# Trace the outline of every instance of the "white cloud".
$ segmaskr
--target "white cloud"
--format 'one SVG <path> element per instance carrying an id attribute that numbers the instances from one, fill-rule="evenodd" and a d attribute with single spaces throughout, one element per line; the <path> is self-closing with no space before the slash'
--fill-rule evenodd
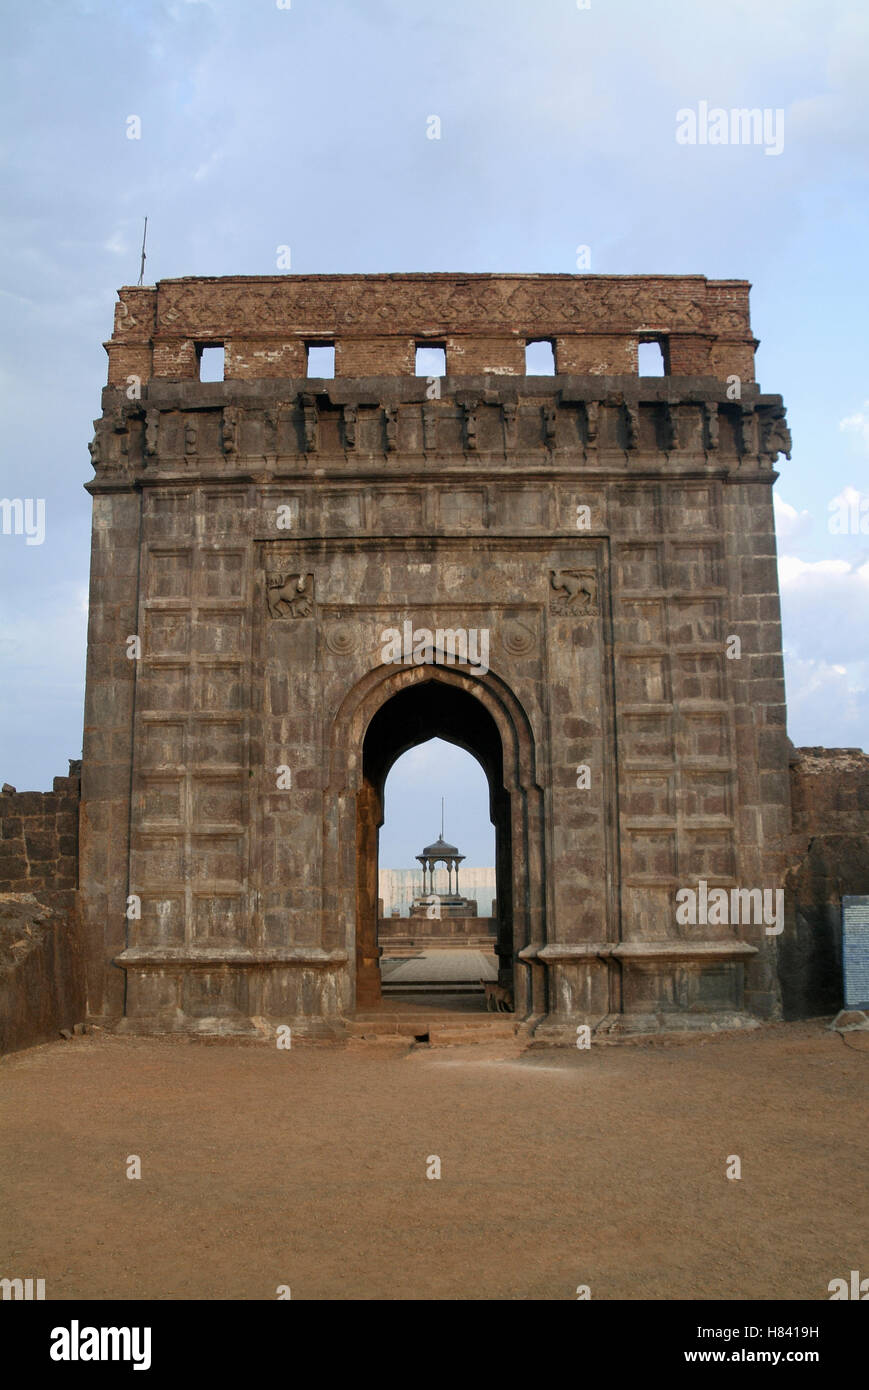
<path id="1" fill-rule="evenodd" d="M 797 745 L 856 746 L 869 744 L 869 646 L 866 617 L 869 607 L 869 561 L 850 563 L 842 558 L 806 561 L 790 554 L 779 559 L 784 640 L 789 734 Z"/>
<path id="2" fill-rule="evenodd" d="M 844 431 L 851 431 L 857 433 L 861 438 L 864 447 L 869 453 L 869 399 L 863 403 L 862 409 L 842 419 L 839 424 L 839 430 Z"/>
<path id="3" fill-rule="evenodd" d="M 785 658 L 788 733 L 796 746 L 869 747 L 869 669 L 864 663 L 862 676 L 838 663 L 833 664 L 809 658 L 805 659 L 786 653 Z"/>
<path id="4" fill-rule="evenodd" d="M 779 576 L 783 596 L 787 586 L 796 587 L 800 581 L 805 581 L 805 586 L 812 585 L 817 587 L 820 582 L 832 576 L 843 576 L 852 574 L 853 566 L 846 560 L 827 559 L 813 562 L 805 561 L 796 556 L 782 555 L 778 561 Z"/>
<path id="5" fill-rule="evenodd" d="M 776 493 L 773 493 L 773 502 L 777 537 L 781 540 L 792 540 L 810 530 L 813 523 L 811 513 L 806 510 L 799 512 Z"/>

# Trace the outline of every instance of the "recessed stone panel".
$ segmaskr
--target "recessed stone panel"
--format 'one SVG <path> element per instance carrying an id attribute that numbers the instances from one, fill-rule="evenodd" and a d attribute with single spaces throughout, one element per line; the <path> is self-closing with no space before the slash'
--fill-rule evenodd
<path id="1" fill-rule="evenodd" d="M 141 905 L 141 920 L 131 925 L 131 945 L 142 946 L 169 945 L 183 945 L 185 938 L 185 919 L 184 896 L 181 892 L 163 894 L 145 892 L 140 895 Z"/>
<path id="2" fill-rule="evenodd" d="M 243 757 L 243 729 L 240 722 L 219 721 L 202 719 L 196 721 L 192 734 L 193 753 L 192 759 L 197 765 L 229 766 L 241 764 Z"/>
<path id="3" fill-rule="evenodd" d="M 190 550 L 162 550 L 153 548 L 148 552 L 147 565 L 147 593 L 150 598 L 185 598 L 191 595 L 192 554 Z"/>
<path id="4" fill-rule="evenodd" d="M 140 721 L 139 746 L 141 753 L 141 763 L 144 768 L 149 768 L 181 764 L 184 760 L 184 723 Z"/>
<path id="5" fill-rule="evenodd" d="M 226 598 L 240 598 L 244 591 L 244 555 L 236 551 L 217 551 L 201 551 L 198 558 L 198 590 L 203 597 Z"/>
<path id="6" fill-rule="evenodd" d="M 633 535 L 648 537 L 660 534 L 662 530 L 660 511 L 660 494 L 657 486 L 633 487 L 619 486 L 613 490 L 609 508 L 610 528 L 614 536 Z"/>
<path id="7" fill-rule="evenodd" d="M 204 491 L 202 501 L 202 535 L 229 535 L 238 536 L 246 531 L 248 523 L 248 494 L 244 489 L 215 490 L 209 489 Z"/>
<path id="8" fill-rule="evenodd" d="M 623 830 L 622 838 L 623 850 L 623 870 L 628 877 L 647 876 L 658 878 L 666 878 L 676 874 L 676 841 L 675 832 L 660 830 L 642 830 L 631 828 Z"/>
<path id="9" fill-rule="evenodd" d="M 520 489 L 505 487 L 496 490 L 494 499 L 496 523 L 500 528 L 521 530 L 528 529 L 538 529 L 549 525 L 549 492 L 543 489 L 532 487 Z"/>
<path id="10" fill-rule="evenodd" d="M 239 611 L 228 612 L 200 609 L 197 615 L 194 631 L 194 649 L 198 654 L 209 655 L 234 655 L 240 653 L 243 646 L 245 614 Z"/>
<path id="11" fill-rule="evenodd" d="M 191 504 L 193 495 L 187 491 L 174 491 L 168 494 L 160 494 L 150 490 L 148 494 L 145 509 L 146 524 L 148 536 L 157 539 L 191 536 L 193 530 L 194 508 Z"/>
<path id="12" fill-rule="evenodd" d="M 728 878 L 733 875 L 735 866 L 733 838 L 732 831 L 725 829 L 686 830 L 681 833 L 679 848 L 679 873 L 687 885 L 698 879 Z"/>
<path id="13" fill-rule="evenodd" d="M 669 583 L 672 588 L 686 590 L 705 588 L 721 585 L 721 569 L 720 548 L 718 542 L 711 542 L 674 543 L 672 547 L 669 571 Z"/>
<path id="14" fill-rule="evenodd" d="M 245 939 L 244 899 L 238 895 L 214 894 L 195 894 L 193 901 L 193 933 L 195 943 L 240 943 Z"/>
<path id="15" fill-rule="evenodd" d="M 180 823 L 183 815 L 183 781 L 179 778 L 153 778 L 144 777 L 138 795 L 139 810 L 141 823 L 164 822 Z"/>
<path id="16" fill-rule="evenodd" d="M 320 524 L 326 533 L 345 534 L 353 534 L 363 532 L 364 526 L 363 499 L 361 493 L 326 493 L 318 501 L 312 499 L 313 508 L 319 516 Z"/>
<path id="17" fill-rule="evenodd" d="M 485 498 L 482 490 L 468 490 L 458 489 L 450 492 L 440 492 L 439 497 L 439 513 L 441 526 L 447 530 L 470 531 L 481 531 L 484 526 L 484 512 Z"/>
<path id="18" fill-rule="evenodd" d="M 618 641 L 628 644 L 663 644 L 666 640 L 664 599 L 653 600 L 623 600 L 619 606 L 616 624 Z"/>
<path id="19" fill-rule="evenodd" d="M 694 534 L 702 530 L 716 530 L 720 523 L 715 486 L 703 484 L 685 485 L 671 485 L 667 492 L 667 514 L 671 531 Z"/>
<path id="20" fill-rule="evenodd" d="M 690 818 L 705 817 L 728 817 L 731 813 L 731 795 L 732 781 L 731 774 L 723 771 L 703 770 L 683 770 L 681 774 L 681 795 L 682 809 L 685 816 Z"/>
<path id="21" fill-rule="evenodd" d="M 240 825 L 242 820 L 242 787 L 239 778 L 195 778 L 193 782 L 193 820 L 195 825 L 199 826 L 205 823 L 235 825 Z"/>
<path id="22" fill-rule="evenodd" d="M 621 806 L 622 814 L 628 818 L 643 817 L 672 817 L 675 809 L 674 784 L 674 775 L 661 772 L 643 772 L 633 771 L 625 777 L 622 785 Z"/>
<path id="23" fill-rule="evenodd" d="M 231 1018 L 247 1012 L 248 982 L 245 973 L 231 971 L 227 966 L 215 965 L 210 968 L 185 971 L 183 979 L 182 1006 L 184 1013 L 193 1018 Z"/>
<path id="24" fill-rule="evenodd" d="M 716 598 L 680 598 L 672 598 L 668 604 L 670 624 L 670 639 L 675 644 L 691 644 L 723 641 L 723 633 L 721 620 L 721 600 Z"/>
<path id="25" fill-rule="evenodd" d="M 400 534 L 405 532 L 418 533 L 424 529 L 423 493 L 416 491 L 396 491 L 375 492 L 371 499 L 371 523 L 375 534 Z"/>
<path id="26" fill-rule="evenodd" d="M 238 664 L 216 665 L 202 665 L 196 669 L 196 709 L 204 711 L 229 711 L 241 709 L 243 700 L 243 686 L 242 669 Z"/>
<path id="27" fill-rule="evenodd" d="M 620 544 L 616 550 L 616 567 L 619 588 L 627 590 L 655 590 L 663 587 L 663 576 L 660 544 L 654 543 Z"/>
<path id="28" fill-rule="evenodd" d="M 242 880 L 244 876 L 244 866 L 242 860 L 243 841 L 241 835 L 211 835 L 197 834 L 193 836 L 192 857 L 194 882 L 199 883 L 212 880 L 229 882 Z"/>
<path id="29" fill-rule="evenodd" d="M 185 654 L 189 650 L 190 630 L 190 615 L 188 611 L 177 611 L 162 609 L 149 609 L 145 615 L 144 655 L 168 655 Z"/>
<path id="30" fill-rule="evenodd" d="M 146 663 L 144 673 L 139 679 L 137 693 L 137 705 L 140 712 L 183 711 L 189 707 L 189 686 L 190 674 L 189 667 L 152 660 Z"/>
<path id="31" fill-rule="evenodd" d="M 620 696 L 625 702 L 632 703 L 646 702 L 651 703 L 669 700 L 669 687 L 665 657 L 658 656 L 636 656 L 622 653 L 617 662 L 617 683 Z"/>
<path id="32" fill-rule="evenodd" d="M 675 933 L 675 888 L 662 885 L 625 883 L 622 893 L 622 922 L 624 939 L 628 941 L 647 941 L 662 940 Z M 633 974 L 633 964 L 630 969 Z"/>
<path id="33" fill-rule="evenodd" d="M 723 712 L 683 712 L 680 716 L 677 733 L 677 758 L 726 759 L 732 754 L 727 719 Z"/>
<path id="34" fill-rule="evenodd" d="M 682 653 L 672 656 L 674 698 L 678 700 L 722 700 L 724 692 L 724 656 L 713 653 L 696 654 L 690 653 Z"/>
<path id="35" fill-rule="evenodd" d="M 134 841 L 131 856 L 131 892 L 139 892 L 147 888 L 153 889 L 162 884 L 176 884 L 183 878 L 184 844 L 181 834 L 147 834 L 140 831 Z"/>
<path id="36" fill-rule="evenodd" d="M 673 755 L 672 719 L 669 712 L 651 713 L 622 714 L 619 721 L 619 732 L 622 754 L 627 761 L 670 760 Z"/>

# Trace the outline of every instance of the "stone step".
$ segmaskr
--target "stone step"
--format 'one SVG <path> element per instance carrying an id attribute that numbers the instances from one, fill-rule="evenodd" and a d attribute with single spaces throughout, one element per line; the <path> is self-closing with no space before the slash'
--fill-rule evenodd
<path id="1" fill-rule="evenodd" d="M 515 1036 L 518 1024 L 512 1017 L 504 1016 L 500 1018 L 459 1014 L 452 1017 L 427 1013 L 416 1015 L 406 1014 L 391 1016 L 356 1017 L 346 1022 L 347 1035 L 353 1038 L 378 1040 L 390 1037 L 429 1041 L 433 1045 L 448 1045 L 455 1042 L 485 1043 Z"/>

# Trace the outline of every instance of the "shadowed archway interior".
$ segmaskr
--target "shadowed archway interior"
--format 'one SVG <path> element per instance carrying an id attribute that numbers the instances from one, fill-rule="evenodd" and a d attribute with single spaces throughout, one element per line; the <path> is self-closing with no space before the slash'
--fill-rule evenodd
<path id="1" fill-rule="evenodd" d="M 380 1001 L 381 988 L 377 934 L 378 871 L 378 834 L 384 818 L 383 806 L 385 781 L 396 760 L 409 749 L 436 736 L 460 747 L 479 760 L 488 780 L 490 795 L 490 817 L 495 829 L 496 894 L 498 906 L 498 932 L 499 982 L 512 987 L 512 888 L 510 826 L 510 797 L 504 785 L 504 755 L 501 738 L 495 721 L 479 700 L 464 690 L 434 678 L 399 691 L 383 704 L 371 719 L 363 743 L 363 779 L 357 800 L 357 974 L 356 1007 L 370 1007 Z"/>

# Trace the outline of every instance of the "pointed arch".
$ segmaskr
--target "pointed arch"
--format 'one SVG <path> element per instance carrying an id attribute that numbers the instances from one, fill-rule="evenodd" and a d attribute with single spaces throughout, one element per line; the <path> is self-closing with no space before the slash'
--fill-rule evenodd
<path id="1" fill-rule="evenodd" d="M 477 757 L 487 773 L 500 862 L 496 862 L 501 920 L 498 947 L 502 976 L 512 978 L 517 1017 L 532 1017 L 545 1012 L 543 969 L 519 959 L 519 951 L 545 942 L 545 873 L 543 792 L 536 779 L 535 741 L 529 718 L 514 692 L 495 672 L 428 664 L 417 666 L 384 666 L 368 672 L 345 696 L 332 724 L 324 833 L 324 923 L 327 945 L 346 947 L 355 966 L 351 1001 L 362 1008 L 379 998 L 379 970 L 376 940 L 377 886 L 377 832 L 382 820 L 382 792 L 387 773 L 401 753 L 430 737 L 443 736 Z"/>

